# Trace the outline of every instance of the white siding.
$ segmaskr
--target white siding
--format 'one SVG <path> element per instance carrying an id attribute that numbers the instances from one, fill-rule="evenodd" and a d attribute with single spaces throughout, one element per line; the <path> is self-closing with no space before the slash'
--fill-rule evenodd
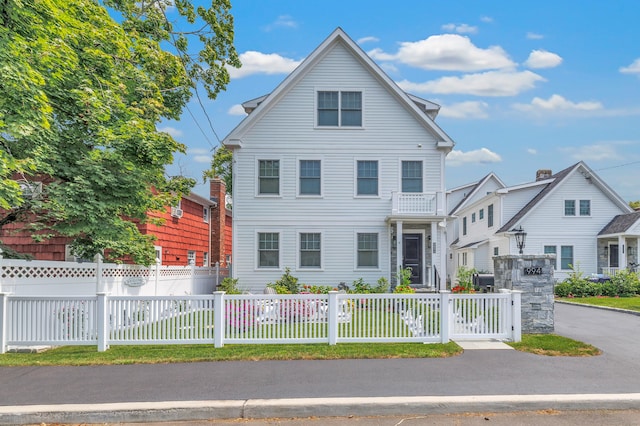
<path id="1" fill-rule="evenodd" d="M 424 192 L 437 192 L 443 189 L 442 153 L 436 149 L 434 136 L 372 76 L 345 48 L 338 44 L 242 135 L 242 147 L 234 152 L 234 272 L 242 288 L 257 290 L 279 278 L 287 266 L 305 284 L 336 285 L 341 282 L 350 283 L 360 277 L 372 284 L 382 276 L 389 278 L 390 270 L 388 226 L 384 219 L 391 214 L 391 192 L 400 190 L 401 159 L 422 160 L 424 172 Z M 315 128 L 315 97 L 317 90 L 357 90 L 363 92 L 363 128 L 331 129 Z M 298 233 L 310 230 L 321 230 L 323 238 L 323 271 L 297 270 Z M 373 271 L 355 270 L 355 232 L 379 232 L 379 268 Z M 322 168 L 322 197 L 301 197 L 297 196 L 298 180 L 298 162 L 302 159 L 320 159 Z M 280 270 L 267 270 L 256 269 L 257 232 L 280 232 Z M 280 195 L 274 197 L 256 196 L 257 162 L 261 159 L 280 159 Z M 379 196 L 371 198 L 355 197 L 356 160 L 378 160 Z"/>

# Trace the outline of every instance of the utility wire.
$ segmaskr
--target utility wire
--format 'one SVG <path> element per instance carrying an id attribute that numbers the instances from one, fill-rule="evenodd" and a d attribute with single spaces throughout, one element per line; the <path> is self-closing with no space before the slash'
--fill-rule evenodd
<path id="1" fill-rule="evenodd" d="M 599 171 L 611 169 L 623 167 L 640 163 L 640 161 L 635 161 L 633 162 L 627 163 L 619 165 L 601 168 L 596 170 L 597 171 Z"/>

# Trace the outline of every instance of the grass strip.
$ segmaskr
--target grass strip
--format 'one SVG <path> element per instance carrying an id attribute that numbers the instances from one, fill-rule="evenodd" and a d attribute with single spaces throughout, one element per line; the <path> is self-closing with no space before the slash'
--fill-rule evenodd
<path id="1" fill-rule="evenodd" d="M 462 353 L 462 349 L 453 342 L 444 344 L 400 343 L 342 343 L 334 346 L 319 344 L 227 345 L 221 348 L 215 348 L 211 345 L 160 345 L 114 346 L 104 352 L 97 352 L 96 346 L 68 346 L 55 348 L 39 353 L 7 353 L 0 356 L 0 366 L 65 366 L 147 364 L 230 361 L 295 360 L 371 359 L 412 358 L 446 358 Z"/>
<path id="2" fill-rule="evenodd" d="M 628 297 L 606 297 L 600 296 L 600 297 L 568 298 L 556 298 L 556 300 L 580 304 L 592 305 L 622 309 L 630 310 L 640 312 L 640 296 Z"/>
<path id="3" fill-rule="evenodd" d="M 507 344 L 520 351 L 532 353 L 540 355 L 551 356 L 558 356 L 581 357 L 601 355 L 600 349 L 588 344 L 575 340 L 553 334 L 522 334 L 522 342 L 507 342 Z"/>

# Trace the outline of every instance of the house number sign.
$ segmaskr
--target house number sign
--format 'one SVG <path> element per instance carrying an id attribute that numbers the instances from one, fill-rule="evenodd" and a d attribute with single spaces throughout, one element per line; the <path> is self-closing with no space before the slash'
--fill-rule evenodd
<path id="1" fill-rule="evenodd" d="M 541 275 L 542 273 L 542 267 L 528 267 L 524 268 L 524 275 Z"/>

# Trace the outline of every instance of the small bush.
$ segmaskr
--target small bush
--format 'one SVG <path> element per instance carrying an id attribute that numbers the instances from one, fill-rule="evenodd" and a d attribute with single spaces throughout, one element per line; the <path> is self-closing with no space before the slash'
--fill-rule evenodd
<path id="1" fill-rule="evenodd" d="M 409 286 L 410 285 L 405 285 L 401 284 L 401 285 L 396 286 L 393 293 L 398 294 L 408 294 L 415 293 L 415 289 Z"/>
<path id="2" fill-rule="evenodd" d="M 285 268 L 285 273 L 281 277 L 281 278 L 274 283 L 267 284 L 267 288 L 268 287 L 275 289 L 277 294 L 298 294 L 300 291 L 300 285 L 298 282 L 298 278 L 291 275 L 290 267 Z"/>
<path id="3" fill-rule="evenodd" d="M 241 294 L 241 291 L 237 288 L 238 283 L 238 279 L 234 279 L 229 277 L 223 279 L 221 283 L 217 286 L 219 291 L 225 291 L 227 295 L 228 294 Z"/>

